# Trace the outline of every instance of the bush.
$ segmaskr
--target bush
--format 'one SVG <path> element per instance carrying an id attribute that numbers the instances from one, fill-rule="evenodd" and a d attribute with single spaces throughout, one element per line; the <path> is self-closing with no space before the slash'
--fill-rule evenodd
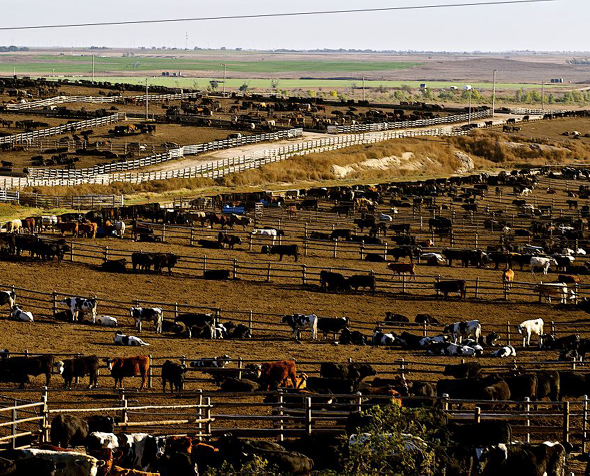
<path id="1" fill-rule="evenodd" d="M 444 450 L 450 444 L 450 435 L 447 429 L 447 417 L 441 410 L 403 408 L 394 404 L 384 406 L 375 406 L 364 414 L 372 416 L 369 425 L 358 430 L 369 435 L 363 441 L 359 438 L 357 443 L 349 445 L 349 452 L 345 464 L 345 473 L 350 474 L 377 475 L 387 474 L 398 475 L 430 475 L 439 474 L 448 463 Z"/>

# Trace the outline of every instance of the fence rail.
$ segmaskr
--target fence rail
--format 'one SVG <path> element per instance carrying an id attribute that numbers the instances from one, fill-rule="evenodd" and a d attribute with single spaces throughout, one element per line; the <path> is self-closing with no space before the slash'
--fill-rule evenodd
<path id="1" fill-rule="evenodd" d="M 103 117 L 66 124 L 50 128 L 38 130 L 27 133 L 21 133 L 8 136 L 0 137 L 0 144 L 19 144 L 32 141 L 44 137 L 58 135 L 67 132 L 86 129 L 99 126 L 113 124 L 125 119 L 125 113 L 117 113 L 112 115 Z"/>
<path id="2" fill-rule="evenodd" d="M 213 151 L 253 144 L 265 141 L 273 141 L 296 138 L 303 135 L 303 129 L 289 129 L 291 130 L 255 135 L 243 135 L 237 138 L 185 146 L 170 150 L 164 153 L 138 159 L 73 170 L 40 168 L 29 168 L 28 178 L 35 180 L 57 179 L 74 180 L 86 177 L 117 172 L 122 172 L 155 165 L 189 155 L 195 155 Z"/>
<path id="3" fill-rule="evenodd" d="M 5 110 L 25 110 L 67 103 L 91 103 L 95 104 L 108 103 L 123 103 L 126 101 L 145 101 L 146 95 L 137 95 L 135 96 L 59 96 L 35 101 L 13 104 L 4 104 Z M 195 93 L 158 94 L 148 94 L 148 101 L 163 101 L 187 99 L 201 97 L 202 93 Z"/>
<path id="4" fill-rule="evenodd" d="M 367 124 L 360 124 L 336 126 L 328 126 L 328 133 L 333 134 L 348 133 L 371 132 L 383 131 L 395 129 L 422 127 L 460 122 L 477 119 L 491 117 L 492 114 L 490 109 L 485 109 L 487 110 L 474 112 L 470 114 L 468 113 L 447 116 L 430 119 L 424 119 L 412 121 L 390 122 Z"/>

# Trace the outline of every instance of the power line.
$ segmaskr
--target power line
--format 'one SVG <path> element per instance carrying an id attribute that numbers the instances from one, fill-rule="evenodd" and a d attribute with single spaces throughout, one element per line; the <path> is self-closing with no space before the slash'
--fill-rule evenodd
<path id="1" fill-rule="evenodd" d="M 563 0 L 505 0 L 503 1 L 471 2 L 467 3 L 440 4 L 375 8 L 368 8 L 344 10 L 311 11 L 307 12 L 295 12 L 239 15 L 186 18 L 167 19 L 120 21 L 88 23 L 80 23 L 49 25 L 37 25 L 6 27 L 0 27 L 0 31 L 19 30 L 46 29 L 101 26 L 127 25 L 183 22 L 230 20 L 305 16 L 343 14 L 411 10 L 438 9 L 463 7 L 486 6 L 541 3 L 554 2 Z"/>

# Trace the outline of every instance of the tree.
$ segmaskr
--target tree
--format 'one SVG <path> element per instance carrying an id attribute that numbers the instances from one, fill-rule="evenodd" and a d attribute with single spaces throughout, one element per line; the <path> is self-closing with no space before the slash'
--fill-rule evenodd
<path id="1" fill-rule="evenodd" d="M 449 465 L 451 459 L 445 456 L 444 448 L 450 444 L 450 433 L 447 429 L 447 417 L 441 410 L 403 408 L 395 404 L 390 404 L 385 406 L 375 406 L 363 414 L 370 417 L 368 425 L 358 429 L 357 436 L 353 443 L 348 445 L 349 455 L 345 462 L 345 474 L 382 475 L 428 475 L 440 474 L 441 470 Z"/>
<path id="2" fill-rule="evenodd" d="M 239 87 L 239 91 L 243 92 L 247 92 L 248 91 L 250 87 L 249 88 L 249 83 L 245 82 Z"/>
<path id="3" fill-rule="evenodd" d="M 219 85 L 219 81 L 215 80 L 211 80 L 209 83 L 209 86 L 210 90 L 215 91 L 218 89 Z"/>
<path id="4" fill-rule="evenodd" d="M 278 88 L 280 81 L 279 79 L 272 79 L 271 82 L 271 88 L 276 90 Z"/>

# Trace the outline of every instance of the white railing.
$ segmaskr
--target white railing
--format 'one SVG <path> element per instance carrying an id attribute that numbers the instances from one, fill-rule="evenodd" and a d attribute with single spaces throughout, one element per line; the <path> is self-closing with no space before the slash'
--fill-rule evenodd
<path id="1" fill-rule="evenodd" d="M 29 142 L 43 137 L 58 135 L 67 132 L 86 129 L 99 126 L 115 123 L 125 119 L 126 117 L 124 113 L 117 113 L 109 116 L 76 122 L 50 128 L 38 130 L 27 133 L 21 133 L 8 136 L 0 137 L 0 144 L 8 144 L 6 143 L 19 144 Z"/>
<path id="2" fill-rule="evenodd" d="M 469 118 L 474 119 L 479 119 L 491 117 L 491 110 L 487 109 L 483 111 L 472 112 L 471 115 L 467 113 L 442 117 L 412 121 L 374 123 L 372 124 L 361 124 L 337 126 L 328 126 L 328 133 L 333 134 L 361 132 L 373 132 L 397 129 L 423 127 L 467 121 Z"/>

